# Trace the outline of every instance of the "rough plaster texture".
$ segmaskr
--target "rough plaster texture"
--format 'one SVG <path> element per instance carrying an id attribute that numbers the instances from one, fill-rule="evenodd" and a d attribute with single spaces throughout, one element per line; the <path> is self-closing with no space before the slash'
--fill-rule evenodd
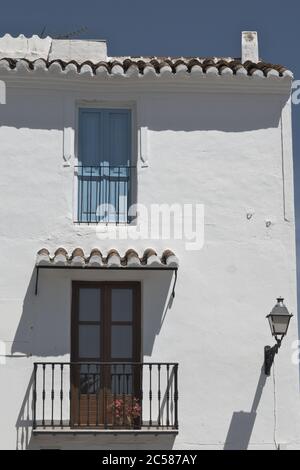
<path id="1" fill-rule="evenodd" d="M 297 327 L 295 238 L 289 89 L 285 84 L 281 91 L 270 93 L 248 83 L 237 92 L 223 83 L 216 89 L 188 88 L 181 84 L 176 90 L 166 84 L 157 89 L 152 85 L 138 86 L 134 80 L 123 89 L 118 84 L 86 85 L 82 82 L 19 81 L 7 79 L 7 104 L 0 107 L 0 183 L 2 203 L 0 207 L 0 309 L 1 313 L 0 338 L 6 345 L 8 358 L 6 366 L 0 365 L 0 382 L 10 386 L 0 387 L 1 448 L 185 448 L 256 448 L 275 449 L 274 439 L 288 448 L 300 448 L 299 369 L 291 361 L 291 345 L 298 337 Z M 177 437 L 83 436 L 31 435 L 31 379 L 34 360 L 68 360 L 70 352 L 70 315 L 71 281 L 75 279 L 141 280 L 142 284 L 143 352 L 145 361 L 179 361 L 179 433 Z M 64 127 L 70 129 L 69 144 L 76 156 L 76 104 L 83 101 L 94 105 L 113 102 L 132 104 L 135 115 L 135 131 L 147 127 L 148 167 L 143 168 L 138 160 L 138 201 L 148 206 L 152 203 L 203 203 L 205 207 L 205 244 L 201 251 L 187 252 L 183 240 L 100 240 L 94 226 L 78 226 L 73 223 L 74 203 L 74 155 L 70 159 L 70 166 L 64 166 Z M 105 253 L 113 247 L 123 254 L 130 246 L 141 252 L 150 245 L 159 251 L 171 248 L 180 259 L 176 296 L 162 323 L 171 284 L 169 273 L 109 273 L 41 272 L 38 296 L 34 296 L 34 264 L 36 253 L 43 246 L 53 251 L 60 245 L 70 250 L 80 245 L 86 252 L 97 246 Z M 276 361 L 275 406 L 273 378 L 266 379 L 261 373 L 264 345 L 272 343 L 266 317 L 279 294 L 284 296 L 289 308 L 295 315 Z"/>

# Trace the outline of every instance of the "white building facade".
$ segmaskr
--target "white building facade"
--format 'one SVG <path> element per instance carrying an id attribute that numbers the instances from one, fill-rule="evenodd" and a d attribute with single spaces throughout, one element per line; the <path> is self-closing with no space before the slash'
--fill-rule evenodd
<path id="1" fill-rule="evenodd" d="M 242 59 L 156 58 L 108 57 L 105 41 L 58 40 L 4 36 L 0 41 L 0 81 L 5 84 L 5 104 L 0 104 L 1 263 L 0 268 L 1 412 L 0 447 L 4 449 L 267 449 L 300 447 L 299 369 L 297 362 L 296 264 L 291 117 L 291 71 L 259 61 L 256 33 L 243 33 Z M 273 344 L 266 318 L 279 295 L 294 315 L 269 377 L 264 374 L 264 346 Z"/>

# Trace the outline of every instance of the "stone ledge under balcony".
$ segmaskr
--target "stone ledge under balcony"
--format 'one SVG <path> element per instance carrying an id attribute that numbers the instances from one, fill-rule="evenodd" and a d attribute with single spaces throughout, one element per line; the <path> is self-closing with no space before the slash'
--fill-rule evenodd
<path id="1" fill-rule="evenodd" d="M 58 428 L 39 428 L 33 430 L 33 434 L 37 435 L 38 434 L 71 434 L 75 435 L 82 434 L 99 434 L 122 435 L 139 435 L 143 434 L 150 435 L 177 435 L 179 431 L 176 429 L 119 429 L 88 429 Z"/>

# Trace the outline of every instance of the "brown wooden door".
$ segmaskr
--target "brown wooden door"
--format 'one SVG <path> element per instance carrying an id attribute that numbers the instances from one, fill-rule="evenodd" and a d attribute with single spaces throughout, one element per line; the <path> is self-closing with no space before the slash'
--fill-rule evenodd
<path id="1" fill-rule="evenodd" d="M 72 286 L 73 290 L 72 301 L 71 376 L 71 425 L 75 427 L 79 426 L 102 427 L 130 427 L 137 424 L 137 420 L 133 418 L 132 411 L 139 401 L 141 369 L 132 363 L 139 363 L 141 359 L 141 314 L 140 283 L 134 282 L 88 282 L 74 281 Z"/>

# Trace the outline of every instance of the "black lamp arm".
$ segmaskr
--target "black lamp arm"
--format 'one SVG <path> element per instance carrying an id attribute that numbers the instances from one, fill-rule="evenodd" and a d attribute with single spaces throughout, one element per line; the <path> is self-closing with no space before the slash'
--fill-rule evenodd
<path id="1" fill-rule="evenodd" d="M 270 376 L 271 370 L 272 364 L 273 366 L 274 359 L 280 347 L 281 347 L 282 337 L 279 339 L 276 335 L 275 340 L 276 338 L 276 343 L 273 347 L 267 346 L 265 347 L 264 352 L 264 363 L 265 375 Z"/>

